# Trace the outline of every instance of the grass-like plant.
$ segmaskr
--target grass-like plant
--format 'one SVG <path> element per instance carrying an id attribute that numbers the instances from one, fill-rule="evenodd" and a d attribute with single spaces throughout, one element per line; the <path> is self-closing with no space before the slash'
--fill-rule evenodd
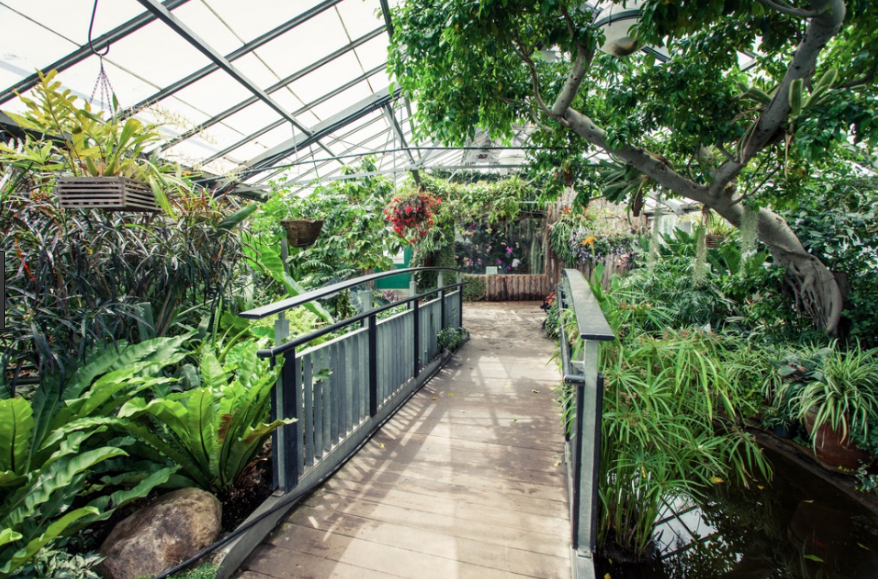
<path id="1" fill-rule="evenodd" d="M 849 431 L 854 425 L 863 431 L 857 434 L 865 435 L 870 421 L 878 417 L 878 349 L 863 350 L 858 343 L 845 350 L 839 349 L 838 344 L 834 341 L 831 351 L 823 358 L 822 362 L 814 372 L 812 378 L 795 396 L 792 401 L 800 418 L 804 418 L 813 407 L 815 413 L 812 437 L 822 425 L 827 424 L 834 430 L 841 432 L 843 439 L 847 437 Z"/>

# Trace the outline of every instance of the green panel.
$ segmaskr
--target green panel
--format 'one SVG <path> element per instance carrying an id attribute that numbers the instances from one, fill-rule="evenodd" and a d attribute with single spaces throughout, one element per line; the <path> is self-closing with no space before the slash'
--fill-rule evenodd
<path id="1" fill-rule="evenodd" d="M 409 273 L 404 275 L 394 276 L 387 278 L 380 279 L 375 281 L 375 290 L 398 289 L 409 289 L 411 277 Z M 412 253 L 411 248 L 405 248 L 404 255 L 403 264 L 398 264 L 394 265 L 394 269 L 401 269 L 408 268 L 410 263 Z M 376 269 L 376 272 L 381 271 Z"/>

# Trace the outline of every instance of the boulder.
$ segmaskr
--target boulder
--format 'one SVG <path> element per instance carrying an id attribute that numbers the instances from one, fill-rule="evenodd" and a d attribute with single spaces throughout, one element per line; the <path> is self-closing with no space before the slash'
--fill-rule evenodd
<path id="1" fill-rule="evenodd" d="M 153 503 L 137 511 L 117 524 L 101 546 L 100 553 L 105 558 L 101 565 L 104 575 L 109 579 L 131 579 L 143 577 L 154 577 L 196 554 L 214 542 L 221 531 L 221 504 L 215 496 L 202 490 L 185 488 L 163 495 Z"/>

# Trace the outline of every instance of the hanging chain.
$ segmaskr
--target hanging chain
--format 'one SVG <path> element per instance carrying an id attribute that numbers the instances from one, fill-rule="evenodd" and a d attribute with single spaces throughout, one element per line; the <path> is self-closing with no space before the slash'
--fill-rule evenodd
<path id="1" fill-rule="evenodd" d="M 109 53 L 110 45 L 108 44 L 102 52 L 95 49 L 93 42 L 93 30 L 98 2 L 98 0 L 95 0 L 91 17 L 88 33 L 88 42 L 91 52 L 99 58 L 99 72 L 89 102 L 90 104 L 94 102 L 96 94 L 99 99 L 99 103 L 105 103 L 109 108 L 111 113 L 115 118 L 117 111 L 117 101 L 115 92 L 105 71 L 104 64 L 104 57 Z"/>

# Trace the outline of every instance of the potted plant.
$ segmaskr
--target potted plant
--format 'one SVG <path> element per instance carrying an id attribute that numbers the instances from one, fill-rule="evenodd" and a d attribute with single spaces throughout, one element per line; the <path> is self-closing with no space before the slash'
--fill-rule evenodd
<path id="1" fill-rule="evenodd" d="M 810 381 L 794 396 L 793 403 L 799 418 L 803 419 L 812 441 L 815 455 L 818 462 L 825 467 L 834 470 L 856 471 L 860 464 L 872 461 L 869 453 L 858 448 L 851 439 L 852 429 L 858 429 L 857 436 L 867 434 L 868 423 L 878 415 L 878 349 L 862 350 L 858 344 L 847 351 L 839 351 L 834 343 L 832 349 L 824 358 Z"/>
<path id="2" fill-rule="evenodd" d="M 145 124 L 134 118 L 105 117 L 102 111 L 94 112 L 87 102 L 81 108 L 69 89 L 62 90 L 60 82 L 54 80 L 57 71 L 52 71 L 46 75 L 40 75 L 41 81 L 34 89 L 35 98 L 21 98 L 28 110 L 23 114 L 7 113 L 26 133 L 23 141 L 15 148 L 0 144 L 0 158 L 7 162 L 57 175 L 56 185 L 61 207 L 70 208 L 96 208 L 131 211 L 158 211 L 160 207 L 171 213 L 166 191 L 174 189 L 184 193 L 191 191 L 191 186 L 176 166 L 164 162 L 155 155 L 147 156 L 146 151 L 161 139 L 156 126 Z"/>

